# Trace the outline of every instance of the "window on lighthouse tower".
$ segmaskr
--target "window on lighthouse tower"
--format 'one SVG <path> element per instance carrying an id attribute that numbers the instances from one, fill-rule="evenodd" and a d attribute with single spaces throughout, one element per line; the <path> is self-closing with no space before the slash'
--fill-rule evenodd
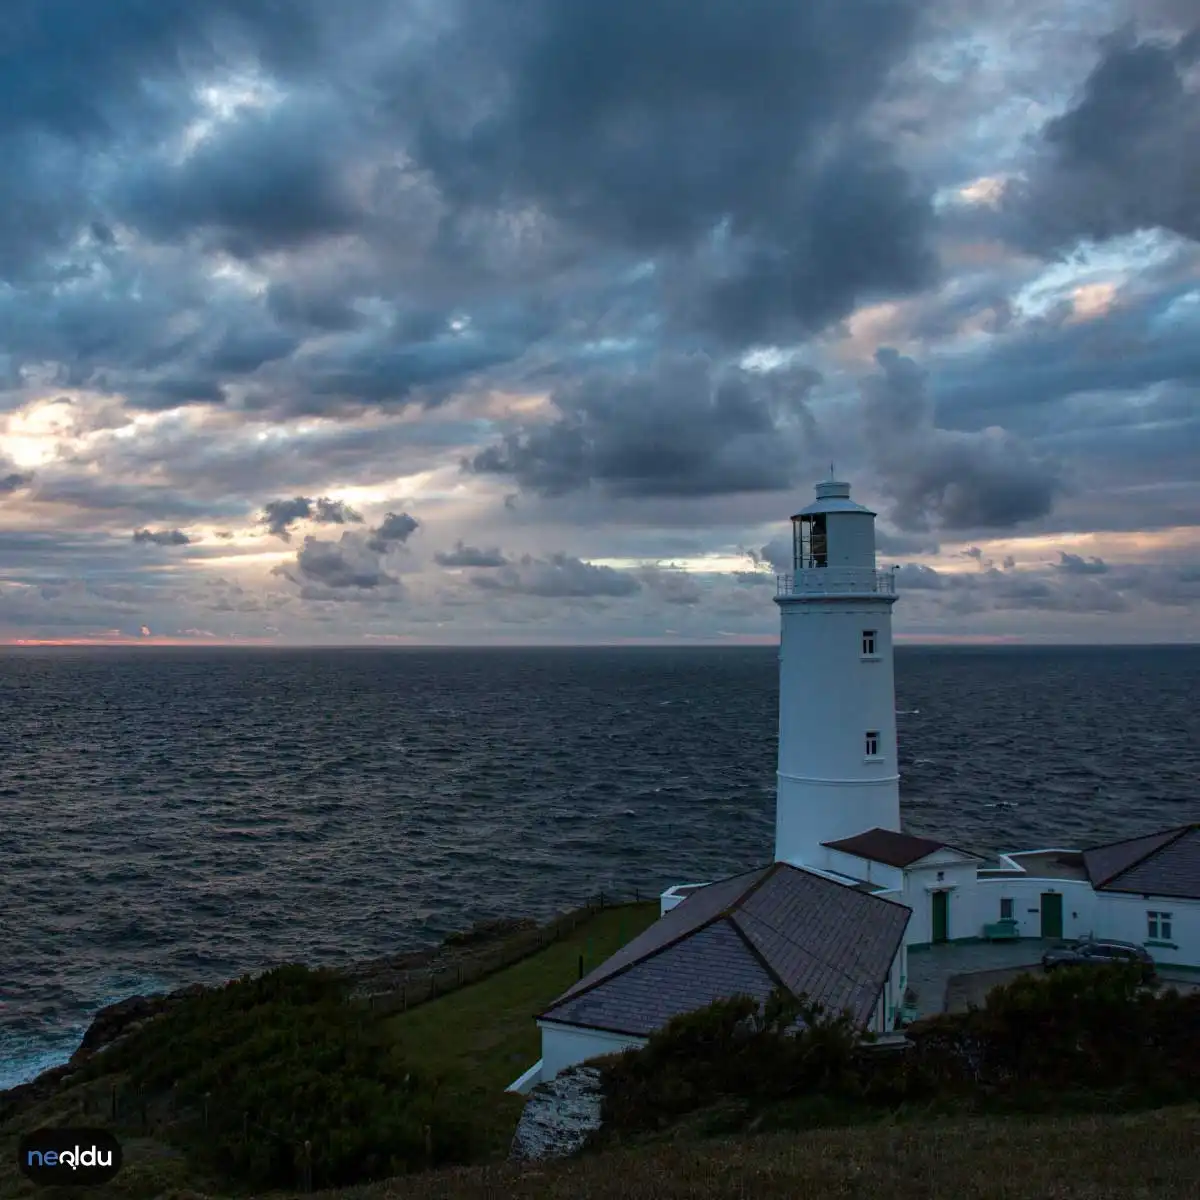
<path id="1" fill-rule="evenodd" d="M 873 758 L 879 756 L 879 731 L 868 731 L 865 736 L 865 751 L 866 757 Z"/>
<path id="2" fill-rule="evenodd" d="M 864 630 L 862 633 L 862 648 L 861 653 L 863 657 L 874 657 L 877 655 L 876 644 L 876 630 Z"/>

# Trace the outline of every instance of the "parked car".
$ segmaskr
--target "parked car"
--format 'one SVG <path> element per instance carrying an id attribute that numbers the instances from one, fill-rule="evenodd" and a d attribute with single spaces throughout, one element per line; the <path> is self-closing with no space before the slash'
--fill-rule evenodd
<path id="1" fill-rule="evenodd" d="M 1149 982 L 1156 978 L 1156 968 L 1154 958 L 1144 947 L 1137 944 L 1113 940 L 1082 939 L 1052 948 L 1044 953 L 1042 960 L 1043 968 L 1048 972 L 1064 966 L 1077 965 L 1110 965 L 1116 963 L 1137 963 L 1141 965 L 1144 979 Z"/>

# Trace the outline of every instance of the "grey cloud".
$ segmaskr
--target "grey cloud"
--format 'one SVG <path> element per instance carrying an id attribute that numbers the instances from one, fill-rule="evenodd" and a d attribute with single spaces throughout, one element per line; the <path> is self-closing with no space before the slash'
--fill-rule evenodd
<path id="1" fill-rule="evenodd" d="M 276 282 L 268 288 L 266 299 L 268 309 L 274 318 L 282 324 L 327 332 L 347 332 L 363 326 L 366 319 L 345 296 L 329 291 L 318 291 L 288 282 Z"/>
<path id="2" fill-rule="evenodd" d="M 110 0 L 98 5 L 85 0 L 6 0 L 0 47 L 6 64 L 0 80 L 0 145 L 7 166 L 0 184 L 0 276 L 14 277 L 35 270 L 37 253 L 70 242 L 86 228 L 97 246 L 111 242 L 111 227 L 94 212 L 97 179 L 112 174 L 97 167 L 103 152 L 126 142 L 143 145 L 160 139 L 173 124 L 185 122 L 196 112 L 188 76 L 251 57 L 268 70 L 291 72 L 312 64 L 320 41 L 309 4 L 291 5 L 286 12 L 271 0 L 199 0 L 192 4 L 146 4 L 138 0 Z"/>
<path id="3" fill-rule="evenodd" d="M 1110 567 L 1099 557 L 1092 557 L 1088 558 L 1060 551 L 1060 561 L 1056 566 L 1059 571 L 1069 574 L 1084 575 L 1094 575 L 1107 573 Z"/>
<path id="4" fill-rule="evenodd" d="M 283 102 L 277 108 L 241 113 L 220 132 L 203 140 L 183 162 L 150 162 L 139 177 L 129 180 L 119 201 L 121 215 L 144 234 L 170 242 L 205 233 L 213 246 L 241 259 L 300 246 L 309 240 L 352 230 L 361 215 L 341 174 L 338 147 L 347 135 L 327 119 L 327 109 L 314 111 L 304 102 Z"/>
<path id="5" fill-rule="evenodd" d="M 642 568 L 638 577 L 651 593 L 666 603 L 681 606 L 693 606 L 700 602 L 704 594 L 697 580 L 684 570 L 656 568 Z"/>
<path id="6" fill-rule="evenodd" d="M 264 507 L 260 522 L 267 525 L 268 532 L 289 541 L 291 526 L 302 520 L 310 520 L 316 523 L 333 524 L 360 523 L 363 517 L 343 502 L 323 497 L 315 499 L 299 496 L 288 499 L 270 501 Z"/>
<path id="7" fill-rule="evenodd" d="M 653 370 L 594 374 L 556 388 L 552 398 L 563 417 L 549 425 L 534 425 L 512 432 L 465 463 L 466 470 L 512 476 L 523 488 L 551 498 L 595 484 L 616 496 L 707 496 L 773 490 L 791 486 L 804 464 L 804 450 L 814 428 L 804 398 L 818 377 L 809 370 L 764 377 L 737 370 L 720 371 L 702 356 L 661 361 Z"/>
<path id="8" fill-rule="evenodd" d="M 420 92 L 424 112 L 417 153 L 461 210 L 499 204 L 519 209 L 534 203 L 583 236 L 642 257 L 660 252 L 676 259 L 677 317 L 739 343 L 771 336 L 782 326 L 813 328 L 850 310 L 857 297 L 878 291 L 910 289 L 927 278 L 931 264 L 925 241 L 931 211 L 883 147 L 867 138 L 859 119 L 911 42 L 916 6 L 879 0 L 827 0 L 801 5 L 759 0 L 737 7 L 705 5 L 682 8 L 671 0 L 618 0 L 595 7 L 526 0 L 517 5 L 480 0 L 464 5 L 465 20 L 430 60 Z"/>
<path id="9" fill-rule="evenodd" d="M 887 555 L 938 554 L 940 548 L 936 541 L 925 536 L 896 533 L 885 530 L 877 525 L 875 539 L 878 552 Z"/>
<path id="10" fill-rule="evenodd" d="M 1142 229 L 1162 228 L 1192 239 L 1200 238 L 1200 213 L 1194 199 L 1200 188 L 1200 163 L 1194 151 L 1200 136 L 1200 92 L 1186 77 L 1200 58 L 1200 38 L 1196 31 L 1173 42 L 1154 40 L 1136 41 L 1130 26 L 1104 40 L 1101 56 L 1073 108 L 1048 122 L 1042 131 L 1041 152 L 1028 188 L 1015 192 L 1009 206 L 1016 218 L 1027 223 L 1026 234 L 1036 244 L 1048 249 L 1066 246 L 1084 236 L 1101 240 Z M 1200 17 L 1193 8 L 1192 23 Z"/>
<path id="11" fill-rule="evenodd" d="M 404 545 L 411 535 L 420 527 L 420 523 L 408 513 L 397 513 L 388 512 L 379 527 L 372 531 L 367 543 L 368 547 L 378 553 L 384 553 L 393 545 Z"/>
<path id="12" fill-rule="evenodd" d="M 13 472 L 5 475 L 0 475 L 0 495 L 10 494 L 26 487 L 34 480 L 32 474 Z"/>
<path id="13" fill-rule="evenodd" d="M 733 572 L 734 579 L 740 584 L 751 586 L 775 586 L 776 580 L 773 573 L 754 571 Z"/>
<path id="14" fill-rule="evenodd" d="M 765 563 L 779 573 L 786 573 L 792 570 L 794 563 L 794 548 L 789 537 L 780 536 L 771 540 L 757 552 L 752 554 L 754 561 Z"/>
<path id="15" fill-rule="evenodd" d="M 913 360 L 885 347 L 875 355 L 881 373 L 867 380 L 863 388 L 865 430 L 883 487 L 893 501 L 891 519 L 902 530 L 925 530 L 934 525 L 947 530 L 1008 529 L 1049 512 L 1063 485 L 1058 468 L 1013 435 L 994 427 L 975 432 L 953 431 L 937 428 L 924 373 Z"/>
<path id="16" fill-rule="evenodd" d="M 935 569 L 921 564 L 904 564 L 896 574 L 896 586 L 898 590 L 910 589 L 919 590 L 941 590 L 945 585 L 945 577 Z"/>
<path id="17" fill-rule="evenodd" d="M 551 598 L 627 597 L 642 591 L 642 585 L 633 574 L 605 566 L 599 566 L 559 552 L 541 560 L 527 555 L 517 561 L 488 574 L 471 577 L 474 586 L 487 591 Z"/>
<path id="18" fill-rule="evenodd" d="M 179 529 L 154 531 L 144 528 L 134 532 L 131 539 L 136 543 L 148 543 L 161 546 L 189 545 L 193 539 Z"/>
<path id="19" fill-rule="evenodd" d="M 398 581 L 383 570 L 377 557 L 355 535 L 346 532 L 336 544 L 307 535 L 297 553 L 294 565 L 287 564 L 274 567 L 272 572 L 302 587 L 316 585 L 318 592 L 309 593 L 311 598 L 319 597 L 319 589 L 368 591 L 388 585 L 398 585 Z"/>
<path id="20" fill-rule="evenodd" d="M 463 568 L 467 567 L 484 568 L 492 568 L 506 566 L 508 561 L 499 549 L 481 549 L 466 545 L 459 539 L 452 551 L 435 553 L 435 560 L 439 565 L 449 568 Z"/>
<path id="21" fill-rule="evenodd" d="M 169 519 L 186 521 L 217 517 L 226 518 L 243 516 L 251 506 L 242 500 L 206 497 L 202 500 L 194 499 L 167 485 L 122 484 L 86 475 L 66 476 L 59 465 L 52 471 L 48 468 L 43 470 L 31 499 L 36 504 L 60 505 L 106 513 L 131 523 Z"/>

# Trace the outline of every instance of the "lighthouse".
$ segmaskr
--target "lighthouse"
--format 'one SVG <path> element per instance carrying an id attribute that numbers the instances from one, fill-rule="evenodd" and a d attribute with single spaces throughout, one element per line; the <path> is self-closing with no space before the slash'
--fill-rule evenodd
<path id="1" fill-rule="evenodd" d="M 793 516 L 793 573 L 778 577 L 776 599 L 781 616 L 775 861 L 796 865 L 821 863 L 822 845 L 876 828 L 900 832 L 899 796 L 891 610 L 896 598 L 893 572 L 876 570 L 874 512 L 851 500 L 849 483 L 832 480 L 816 485 L 816 501 Z"/>

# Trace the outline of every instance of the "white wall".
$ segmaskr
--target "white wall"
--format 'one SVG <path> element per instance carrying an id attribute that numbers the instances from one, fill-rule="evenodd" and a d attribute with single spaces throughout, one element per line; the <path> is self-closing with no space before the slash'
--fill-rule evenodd
<path id="1" fill-rule="evenodd" d="M 824 849 L 825 859 L 819 864 L 826 869 L 854 878 L 880 884 L 899 890 L 903 885 L 903 870 L 826 847 Z"/>
<path id="2" fill-rule="evenodd" d="M 829 568 L 874 568 L 876 563 L 874 515 L 868 512 L 831 512 L 826 515 L 827 545 L 827 560 Z"/>
<path id="3" fill-rule="evenodd" d="M 820 864 L 824 853 L 821 843 L 848 837 L 874 827 L 900 829 L 890 598 L 865 596 L 853 600 L 781 599 L 779 730 L 775 861 Z M 875 630 L 877 657 L 866 661 L 861 654 L 863 630 Z M 879 757 L 869 761 L 865 754 L 865 732 L 879 731 Z"/>
<path id="4" fill-rule="evenodd" d="M 1041 897 L 1043 893 L 1059 893 L 1063 895 L 1063 938 L 1072 939 L 1093 933 L 1097 936 L 1118 936 L 1104 932 L 1097 908 L 1095 894 L 1087 881 L 1052 878 L 1026 877 L 994 879 L 985 876 L 978 881 L 976 889 L 976 918 L 978 927 L 974 932 L 975 937 L 981 935 L 983 925 L 1000 921 L 1000 900 L 1009 897 L 1013 900 L 1013 918 L 1017 923 L 1020 937 L 1041 938 Z"/>
<path id="5" fill-rule="evenodd" d="M 660 894 L 660 917 L 684 901 L 691 892 L 679 890 L 687 888 L 696 889 L 709 885 L 705 884 L 677 884 Z"/>
<path id="6" fill-rule="evenodd" d="M 976 882 L 977 862 L 956 862 L 943 854 L 922 861 L 922 865 L 905 869 L 901 901 L 914 911 L 904 937 L 908 945 L 929 943 L 932 939 L 932 890 L 947 890 L 949 894 L 947 935 L 950 940 L 979 936 L 981 931 L 977 916 Z"/>
<path id="7" fill-rule="evenodd" d="M 1100 892 L 1096 897 L 1098 913 L 1096 935 L 1143 945 L 1148 941 L 1147 911 L 1171 913 L 1172 946 L 1146 946 L 1156 961 L 1165 965 L 1200 966 L 1200 903 L 1176 898 L 1160 898 Z"/>
<path id="8" fill-rule="evenodd" d="M 617 1053 L 629 1048 L 645 1046 L 647 1039 L 564 1025 L 549 1021 L 538 1021 L 542 1044 L 542 1063 L 541 1082 L 547 1082 L 568 1067 L 602 1056 Z"/>

